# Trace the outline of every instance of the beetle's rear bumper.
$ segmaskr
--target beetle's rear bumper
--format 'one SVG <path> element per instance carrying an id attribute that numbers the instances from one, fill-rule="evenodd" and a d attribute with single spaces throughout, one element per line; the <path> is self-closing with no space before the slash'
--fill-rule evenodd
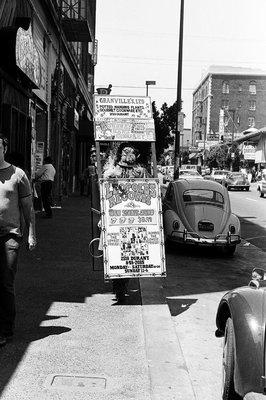
<path id="1" fill-rule="evenodd" d="M 244 400 L 266 400 L 266 395 L 265 395 L 261 393 L 249 392 L 251 393 L 246 394 L 243 399 Z"/>
<path id="2" fill-rule="evenodd" d="M 213 238 L 205 238 L 198 235 L 197 233 L 185 231 L 172 231 L 172 233 L 169 238 L 172 241 L 182 243 L 199 245 L 208 246 L 227 246 L 225 245 L 232 246 L 238 244 L 242 241 L 239 235 L 235 234 L 228 233 L 227 235 L 224 234 L 218 235 Z"/>

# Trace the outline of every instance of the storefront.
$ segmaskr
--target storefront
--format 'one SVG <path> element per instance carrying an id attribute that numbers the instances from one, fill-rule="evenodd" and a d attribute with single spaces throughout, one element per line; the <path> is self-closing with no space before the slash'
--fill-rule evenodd
<path id="1" fill-rule="evenodd" d="M 5 133 L 9 140 L 9 146 L 8 151 L 10 160 L 25 169 L 30 176 L 32 173 L 32 124 L 30 110 L 30 100 L 32 96 L 32 90 L 38 88 L 40 84 L 40 65 L 39 56 L 34 43 L 31 24 L 32 20 L 32 10 L 29 4 L 26 0 L 15 1 L 17 2 L 3 1 L 0 10 L 0 52 L 6 56 L 0 58 L 0 129 Z"/>

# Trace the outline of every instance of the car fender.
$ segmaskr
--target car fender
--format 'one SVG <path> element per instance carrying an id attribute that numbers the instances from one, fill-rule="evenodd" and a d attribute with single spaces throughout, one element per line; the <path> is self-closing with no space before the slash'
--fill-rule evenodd
<path id="1" fill-rule="evenodd" d="M 235 338 L 235 362 L 234 381 L 236 391 L 243 396 L 247 393 L 252 392 L 262 392 L 262 377 L 264 374 L 264 351 L 265 329 L 265 295 L 264 290 L 247 286 L 227 293 L 222 299 L 219 305 L 216 318 L 216 323 L 219 331 L 224 332 L 226 320 L 230 315 L 233 322 Z"/>
<path id="2" fill-rule="evenodd" d="M 236 232 L 240 237 L 241 235 L 241 226 L 239 218 L 234 214 L 231 214 L 229 219 L 228 221 L 229 223 L 228 230 L 230 225 L 231 225 L 235 226 L 236 230 Z"/>
<path id="3" fill-rule="evenodd" d="M 185 229 L 183 224 L 180 218 L 176 212 L 170 208 L 165 209 L 165 210 L 163 218 L 164 218 L 164 229 L 166 237 L 166 238 L 171 237 L 174 230 L 173 226 L 173 222 L 176 221 L 178 221 L 179 225 L 179 229 L 178 230 L 182 232 Z"/>

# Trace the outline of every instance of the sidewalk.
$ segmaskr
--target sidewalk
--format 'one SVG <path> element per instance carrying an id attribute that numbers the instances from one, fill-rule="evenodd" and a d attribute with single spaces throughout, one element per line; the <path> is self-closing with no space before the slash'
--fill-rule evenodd
<path id="1" fill-rule="evenodd" d="M 130 281 L 130 297 L 126 305 L 118 305 L 115 300 L 110 283 L 104 283 L 102 269 L 97 264 L 94 269 L 88 251 L 90 224 L 90 212 L 88 198 L 74 196 L 64 201 L 63 209 L 54 209 L 54 219 L 42 219 L 40 213 L 36 215 L 38 246 L 34 252 L 28 252 L 23 248 L 20 255 L 19 271 L 17 275 L 17 325 L 15 339 L 5 347 L 0 349 L 0 400 L 63 399 L 76 400 L 134 400 L 193 400 L 194 396 L 180 347 L 170 315 L 168 307 L 162 294 L 162 281 L 158 278 L 149 278 Z"/>

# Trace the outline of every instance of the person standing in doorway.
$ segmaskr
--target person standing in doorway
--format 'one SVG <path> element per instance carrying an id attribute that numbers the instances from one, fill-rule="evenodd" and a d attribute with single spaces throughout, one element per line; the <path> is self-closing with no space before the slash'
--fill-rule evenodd
<path id="1" fill-rule="evenodd" d="M 52 201 L 52 188 L 56 171 L 53 165 L 52 164 L 52 157 L 48 156 L 44 158 L 44 163 L 42 167 L 36 172 L 35 176 L 35 180 L 41 182 L 41 198 L 44 210 L 45 210 L 45 218 L 52 218 L 52 207 L 51 209 Z"/>
<path id="2" fill-rule="evenodd" d="M 15 302 L 15 277 L 17 268 L 18 254 L 22 239 L 23 231 L 22 224 L 23 218 L 27 229 L 28 239 L 28 249 L 32 250 L 36 247 L 35 224 L 35 216 L 32 203 L 32 193 L 30 183 L 24 171 L 21 169 L 5 161 L 5 155 L 7 151 L 8 142 L 6 137 L 0 132 L 0 346 L 4 346 L 13 336 L 16 311 Z"/>

